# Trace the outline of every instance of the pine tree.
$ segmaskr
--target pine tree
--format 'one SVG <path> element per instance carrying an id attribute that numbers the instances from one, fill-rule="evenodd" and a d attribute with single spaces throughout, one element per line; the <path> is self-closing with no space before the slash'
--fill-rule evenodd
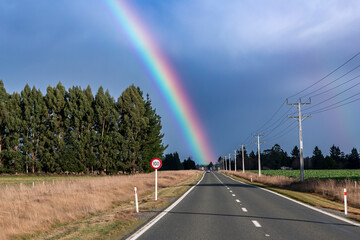
<path id="1" fill-rule="evenodd" d="M 163 164 L 160 170 L 183 170 L 183 166 L 180 160 L 179 156 L 177 152 L 174 153 L 166 154 L 164 160 L 163 159 Z"/>
<path id="2" fill-rule="evenodd" d="M 94 99 L 90 86 L 85 89 L 75 86 L 66 91 L 63 85 L 59 82 L 56 87 L 48 86 L 45 97 L 35 86 L 31 89 L 28 83 L 20 93 L 7 94 L 2 81 L 0 79 L 0 171 L 26 172 L 30 170 L 33 174 L 37 171 L 54 172 L 68 171 L 75 172 L 99 170 L 109 172 L 117 170 L 124 170 L 129 172 L 144 171 L 150 171 L 150 160 L 155 157 L 161 158 L 166 147 L 162 142 L 164 134 L 161 133 L 161 118 L 152 107 L 149 96 L 144 100 L 141 90 L 133 85 L 126 89 L 116 103 L 109 93 L 100 87 Z M 183 168 L 177 153 L 173 155 L 175 161 L 174 169 L 179 169 Z"/>
<path id="3" fill-rule="evenodd" d="M 347 155 L 348 163 L 347 167 L 350 169 L 359 169 L 360 167 L 360 157 L 358 152 L 356 148 L 353 148 L 350 155 Z"/>
<path id="4" fill-rule="evenodd" d="M 323 169 L 324 167 L 324 160 L 325 160 L 323 155 L 320 149 L 316 146 L 314 149 L 312 159 L 311 157 L 313 164 L 314 168 L 317 169 Z"/>
<path id="5" fill-rule="evenodd" d="M 7 107 L 8 95 L 4 86 L 4 84 L 2 80 L 0 80 L 0 154 L 1 154 L 4 143 L 6 136 L 6 124 L 9 118 L 8 111 Z M 0 163 L 1 165 L 1 161 L 0 159 Z"/>
<path id="6" fill-rule="evenodd" d="M 300 154 L 298 147 L 296 146 L 294 146 L 293 151 L 292 149 L 291 155 L 293 159 L 299 159 L 299 154 L 300 156 L 299 152 Z"/>
<path id="7" fill-rule="evenodd" d="M 94 168 L 95 162 L 95 157 L 93 151 L 94 146 L 93 146 L 95 134 L 94 129 L 94 111 L 92 106 L 94 99 L 89 85 L 84 91 L 79 87 L 72 87 L 67 94 L 67 103 L 65 107 L 66 122 L 65 122 L 68 131 L 66 136 L 67 140 L 67 154 L 73 155 L 73 153 L 76 153 L 76 159 L 73 159 L 74 163 L 66 163 L 75 166 L 79 166 L 77 171 L 85 171 L 89 174 L 90 168 Z"/>
<path id="8" fill-rule="evenodd" d="M 163 154 L 167 147 L 163 145 L 162 140 L 164 136 L 161 132 L 162 127 L 161 122 L 161 118 L 157 113 L 156 115 L 156 110 L 151 107 L 151 101 L 148 94 L 147 99 L 145 103 L 145 113 L 144 117 L 148 119 L 148 124 L 147 129 L 142 133 L 144 133 L 141 150 L 141 166 L 142 170 L 148 172 L 152 170 L 150 165 L 150 161 L 154 158 L 162 158 Z"/>
<path id="9" fill-rule="evenodd" d="M 29 85 L 26 85 L 24 89 L 21 93 L 22 102 L 23 118 L 23 127 L 24 131 L 23 142 L 23 151 L 27 158 L 26 164 L 30 164 L 32 173 L 35 173 L 36 168 L 39 172 L 41 169 L 41 162 L 38 157 L 39 156 L 39 152 L 43 151 L 44 144 L 43 139 L 44 133 L 46 129 L 45 120 L 46 122 L 47 110 L 43 97 L 42 93 L 34 87 L 30 89 Z"/>
<path id="10" fill-rule="evenodd" d="M 43 167 L 44 171 L 48 171 L 53 172 L 55 171 L 60 172 L 60 162 L 61 154 L 65 147 L 64 135 L 66 131 L 65 126 L 65 119 L 66 117 L 64 112 L 66 103 L 66 91 L 63 85 L 59 82 L 56 87 L 49 86 L 47 89 L 47 93 L 45 96 L 45 102 L 48 110 L 48 114 L 46 123 L 47 129 L 45 134 L 46 138 L 45 148 L 43 152 Z"/>
<path id="11" fill-rule="evenodd" d="M 183 169 L 186 170 L 196 169 L 196 165 L 195 162 L 190 158 L 192 157 L 188 157 L 188 159 L 186 160 L 184 160 L 183 165 Z"/>
<path id="12" fill-rule="evenodd" d="M 142 138 L 148 126 L 149 120 L 145 116 L 145 102 L 142 96 L 140 89 L 135 87 L 136 86 L 132 85 L 126 89 L 118 99 L 118 105 L 120 113 L 120 123 L 121 121 L 120 130 L 121 134 L 124 138 L 121 145 L 121 155 L 123 160 L 124 166 L 128 172 L 134 173 L 137 171 L 141 170 L 140 167 L 141 160 L 140 152 L 142 145 Z"/>
<path id="13" fill-rule="evenodd" d="M 8 118 L 6 124 L 7 137 L 5 143 L 4 156 L 6 157 L 7 163 L 6 162 L 7 167 L 12 169 L 16 172 L 22 172 L 26 169 L 24 167 L 23 156 L 19 150 L 20 140 L 23 132 L 22 125 L 22 120 L 21 99 L 20 94 L 16 93 L 12 93 L 9 97 L 7 104 L 8 114 Z"/>
<path id="14" fill-rule="evenodd" d="M 100 87 L 95 97 L 94 107 L 95 113 L 95 120 L 96 142 L 96 149 L 97 155 L 99 162 L 100 168 L 107 172 L 111 169 L 114 170 L 116 167 L 116 156 L 117 150 L 115 138 L 116 138 L 116 122 L 118 118 L 117 112 L 115 108 L 115 104 L 114 100 L 110 95 L 108 91 L 104 92 L 102 87 Z"/>
<path id="15" fill-rule="evenodd" d="M 330 152 L 331 162 L 335 162 L 335 164 L 332 163 L 331 166 L 333 168 L 341 168 L 339 169 L 345 168 L 347 164 L 346 161 L 345 154 L 342 152 L 341 152 L 339 147 L 334 145 L 332 145 L 331 149 L 330 147 Z"/>
<path id="16" fill-rule="evenodd" d="M 296 146 L 295 145 L 291 153 L 291 158 L 292 164 L 291 162 L 291 167 L 295 169 L 299 169 L 300 167 L 300 152 L 298 147 Z"/>

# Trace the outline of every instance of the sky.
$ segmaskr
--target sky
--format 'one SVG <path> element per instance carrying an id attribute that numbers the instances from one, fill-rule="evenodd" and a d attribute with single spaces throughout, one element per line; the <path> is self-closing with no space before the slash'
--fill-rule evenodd
<path id="1" fill-rule="evenodd" d="M 225 156 L 240 148 L 239 144 L 246 144 L 247 151 L 256 150 L 255 139 L 251 134 L 265 134 L 261 148 L 268 149 L 277 143 L 289 154 L 295 145 L 300 145 L 296 119 L 288 119 L 287 115 L 296 116 L 298 108 L 286 105 L 286 98 L 291 103 L 298 102 L 300 96 L 305 103 L 311 96 L 311 105 L 302 105 L 303 115 L 314 114 L 303 121 L 304 156 L 311 156 L 316 145 L 327 155 L 330 147 L 334 144 L 347 154 L 353 147 L 360 148 L 359 101 L 349 102 L 359 97 L 360 68 L 356 68 L 360 63 L 360 55 L 354 58 L 329 76 L 326 76 L 360 52 L 360 2 L 356 0 L 267 1 L 237 0 L 218 1 L 214 0 L 151 0 L 134 0 L 129 2 L 177 74 L 198 116 L 215 156 Z M 20 92 L 27 83 L 40 89 L 45 94 L 47 86 L 55 86 L 60 80 L 67 89 L 75 85 L 85 87 L 90 84 L 94 94 L 101 85 L 117 99 L 126 88 L 132 84 L 139 86 L 144 93 L 149 93 L 153 106 L 162 119 L 164 143 L 169 145 L 165 153 L 178 152 L 182 160 L 194 154 L 175 117 L 126 34 L 105 2 L 100 0 L 65 0 L 61 1 L 37 0 L 1 0 L 0 5 L 0 76 L 8 92 Z M 322 112 L 333 107 L 339 107 Z"/>

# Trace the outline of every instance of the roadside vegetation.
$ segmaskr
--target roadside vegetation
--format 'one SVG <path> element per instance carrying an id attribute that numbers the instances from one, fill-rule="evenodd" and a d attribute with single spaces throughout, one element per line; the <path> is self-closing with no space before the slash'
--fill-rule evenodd
<path id="1" fill-rule="evenodd" d="M 316 178 L 337 179 L 348 179 L 359 180 L 360 178 L 360 170 L 350 169 L 326 169 L 324 170 L 304 170 L 304 173 L 305 179 Z M 262 174 L 272 176 L 282 176 L 296 178 L 300 179 L 300 171 L 298 170 L 262 170 Z M 256 173 L 259 171 L 257 170 L 251 170 L 251 172 Z"/>
<path id="2" fill-rule="evenodd" d="M 329 154 L 324 156 L 323 152 L 316 146 L 314 148 L 312 157 L 304 157 L 304 163 L 305 169 L 321 170 L 324 169 L 360 169 L 360 156 L 358 150 L 354 148 L 347 154 L 340 150 L 339 146 L 332 145 L 329 150 Z M 271 149 L 265 149 L 260 153 L 262 169 L 270 169 L 274 170 L 283 169 L 300 169 L 300 152 L 297 146 L 294 147 L 290 154 L 283 150 L 279 144 L 275 144 Z M 257 170 L 258 168 L 257 162 L 258 156 L 257 152 L 251 151 L 249 155 L 245 148 L 244 151 L 244 161 L 246 170 Z M 239 169 L 242 165 L 242 152 L 240 149 L 237 153 L 237 166 Z M 223 157 L 219 157 L 216 166 L 223 168 L 225 162 Z M 231 159 L 231 169 L 235 168 L 235 162 Z"/>
<path id="3" fill-rule="evenodd" d="M 62 179 L 40 182 L 34 185 L 22 184 L 0 185 L 0 239 L 9 239 L 17 236 L 24 239 L 40 236 L 43 231 L 47 237 L 55 229 L 63 227 L 67 229 L 52 239 L 57 239 L 72 233 L 82 233 L 79 239 L 89 239 L 79 230 L 80 226 L 72 228 L 73 223 L 84 221 L 92 222 L 94 218 L 99 218 L 105 212 L 113 217 L 104 218 L 102 228 L 95 224 L 95 220 L 92 228 L 87 228 L 86 232 L 100 232 L 109 229 L 109 234 L 120 234 L 135 228 L 144 221 L 134 218 L 135 207 L 134 202 L 134 186 L 138 188 L 140 204 L 140 210 L 157 208 L 167 205 L 172 199 L 177 197 L 198 180 L 201 174 L 197 171 L 166 171 L 158 173 L 159 202 L 152 201 L 154 192 L 154 173 L 121 176 L 87 177 L 81 177 L 66 180 Z M 81 227 L 87 227 L 84 222 Z M 112 208 L 116 213 L 111 213 Z M 172 193 L 167 197 L 168 192 Z"/>
<path id="4" fill-rule="evenodd" d="M 40 174 L 45 173 L 72 174 L 108 174 L 146 172 L 153 171 L 149 164 L 152 158 L 161 158 L 166 147 L 162 141 L 164 135 L 161 131 L 161 118 L 153 107 L 149 95 L 144 98 L 143 93 L 138 86 L 130 85 L 116 100 L 100 86 L 94 97 L 90 86 L 84 89 L 76 85 L 67 90 L 60 82 L 56 87 L 49 86 L 44 94 L 34 86 L 26 85 L 21 92 L 7 93 L 2 80 L 0 80 L 0 173 L 6 173 L 10 174 L 25 173 Z"/>

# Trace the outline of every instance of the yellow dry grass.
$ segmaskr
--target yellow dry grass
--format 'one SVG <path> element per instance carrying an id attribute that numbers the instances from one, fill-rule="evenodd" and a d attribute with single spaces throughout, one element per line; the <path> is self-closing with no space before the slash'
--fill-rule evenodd
<path id="1" fill-rule="evenodd" d="M 52 183 L 38 184 L 33 187 L 22 184 L 6 187 L 4 186 L 0 187 L 0 239 L 7 239 L 19 235 L 48 229 L 55 223 L 67 221 L 88 215 L 97 211 L 102 211 L 110 208 L 121 201 L 128 201 L 134 199 L 134 187 L 137 187 L 139 195 L 154 190 L 154 173 L 150 174 L 141 174 L 125 176 L 87 177 L 81 178 L 74 180 L 63 180 Z M 196 171 L 167 171 L 163 172 L 158 172 L 158 184 L 159 188 L 171 186 L 175 185 L 196 174 Z"/>

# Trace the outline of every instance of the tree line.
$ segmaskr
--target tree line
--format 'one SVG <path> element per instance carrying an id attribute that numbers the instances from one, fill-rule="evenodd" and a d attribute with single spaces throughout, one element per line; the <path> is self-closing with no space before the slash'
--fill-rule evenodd
<path id="1" fill-rule="evenodd" d="M 159 169 L 162 170 L 186 170 L 197 169 L 198 167 L 195 163 L 190 157 L 182 162 L 181 163 L 179 155 L 176 151 L 175 153 L 166 154 L 162 162 L 163 163 L 161 168 Z"/>
<path id="2" fill-rule="evenodd" d="M 47 87 L 45 95 L 38 89 L 27 84 L 21 92 L 7 93 L 2 79 L 0 85 L 0 172 L 16 173 L 14 172 L 33 173 L 43 172 L 48 173 L 74 172 L 81 173 L 111 173 L 120 171 L 130 173 L 151 171 L 150 162 L 152 158 L 162 157 L 166 147 L 162 141 L 164 134 L 161 133 L 161 118 L 151 104 L 148 94 L 145 99 L 140 88 L 132 85 L 122 92 L 116 101 L 109 92 L 100 87 L 94 97 L 90 86 L 84 89 L 76 85 L 67 90 L 59 81 L 56 87 Z"/>
<path id="3" fill-rule="evenodd" d="M 356 148 L 353 148 L 349 154 L 342 152 L 338 146 L 332 145 L 329 150 L 329 155 L 324 156 L 321 150 L 316 146 L 313 151 L 313 155 L 310 157 L 304 157 L 304 164 L 306 169 L 360 169 L 360 157 Z M 294 147 L 289 156 L 287 152 L 282 149 L 279 144 L 275 144 L 271 149 L 267 149 L 260 153 L 262 169 L 279 169 L 283 168 L 288 169 L 300 169 L 300 152 L 297 146 Z M 245 148 L 244 155 L 245 169 L 252 170 L 258 169 L 258 154 L 253 151 L 248 154 Z M 237 168 L 241 170 L 242 164 L 242 154 L 241 150 L 237 152 Z M 223 158 L 219 156 L 217 166 L 223 168 Z M 235 166 L 234 161 L 230 162 L 233 170 Z"/>

